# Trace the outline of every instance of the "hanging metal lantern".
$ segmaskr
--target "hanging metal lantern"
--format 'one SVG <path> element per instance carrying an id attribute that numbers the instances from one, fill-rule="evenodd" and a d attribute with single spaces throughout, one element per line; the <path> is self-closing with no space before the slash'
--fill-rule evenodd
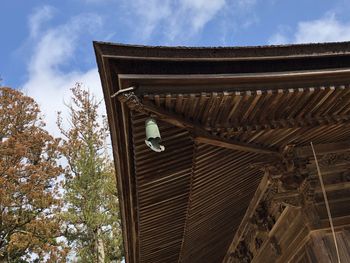
<path id="1" fill-rule="evenodd" d="M 145 122 L 146 135 L 146 139 L 145 141 L 146 145 L 154 151 L 157 152 L 161 152 L 165 150 L 165 146 L 161 145 L 160 146 L 161 138 L 158 126 L 156 120 L 152 118 L 148 118 Z"/>

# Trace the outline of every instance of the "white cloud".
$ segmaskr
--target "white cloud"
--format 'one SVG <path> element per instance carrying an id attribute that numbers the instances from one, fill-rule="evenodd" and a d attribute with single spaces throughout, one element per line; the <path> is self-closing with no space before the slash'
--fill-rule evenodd
<path id="1" fill-rule="evenodd" d="M 221 0 L 180 0 L 176 1 L 168 0 L 143 0 L 129 1 L 125 0 L 126 2 L 125 6 L 133 23 L 138 22 L 138 26 L 133 25 L 137 32 L 137 36 L 141 37 L 145 40 L 149 40 L 153 35 L 164 37 L 167 42 L 178 44 L 200 33 L 207 24 L 215 18 L 219 16 L 221 12 L 227 12 L 235 15 L 228 18 L 231 23 L 238 17 L 243 20 L 242 24 L 251 19 L 248 17 L 240 17 L 238 14 L 242 12 L 244 13 L 255 5 L 256 0 L 235 0 L 231 1 Z"/>
<path id="2" fill-rule="evenodd" d="M 39 32 L 38 29 L 42 20 L 38 19 L 29 19 L 31 30 L 36 30 L 35 48 L 27 68 L 29 77 L 28 81 L 23 85 L 23 89 L 26 94 L 32 97 L 38 102 L 43 113 L 47 124 L 47 130 L 56 136 L 60 136 L 56 125 L 57 113 L 60 110 L 63 114 L 63 118 L 67 117 L 67 109 L 63 102 L 69 102 L 71 96 L 70 89 L 74 86 L 76 82 L 80 82 L 100 99 L 102 98 L 102 91 L 99 77 L 97 69 L 93 68 L 84 72 L 76 70 L 69 72 L 63 72 L 60 68 L 68 63 L 74 58 L 74 54 L 79 43 L 79 40 L 82 35 L 94 30 L 100 26 L 101 22 L 98 16 L 85 14 L 73 18 L 65 24 L 50 29 L 44 32 Z M 36 17 L 38 13 L 34 13 L 32 17 Z M 36 12 L 43 12 L 41 9 Z"/>
<path id="3" fill-rule="evenodd" d="M 29 17 L 29 20 L 30 36 L 33 38 L 37 37 L 38 34 L 41 29 L 42 24 L 52 18 L 54 12 L 54 8 L 50 6 L 44 6 L 38 9 L 37 9 L 35 13 Z"/>
<path id="4" fill-rule="evenodd" d="M 295 33 L 290 36 L 285 32 L 279 32 L 272 36 L 269 41 L 270 44 L 300 43 L 325 42 L 348 41 L 350 40 L 350 23 L 342 22 L 337 19 L 334 13 L 329 13 L 321 19 L 299 22 Z"/>
<path id="5" fill-rule="evenodd" d="M 302 22 L 298 24 L 298 29 L 295 35 L 295 42 L 298 43 L 319 42 L 342 41 L 350 40 L 350 23 L 343 23 L 336 19 L 334 14 L 331 14 L 321 19 L 307 22 Z"/>
<path id="6" fill-rule="evenodd" d="M 155 29 L 162 21 L 171 16 L 172 13 L 171 8 L 171 0 L 147 0 L 149 1 L 141 0 L 137 0 L 135 1 L 127 2 L 127 8 L 133 10 L 137 16 L 130 15 L 130 19 L 135 21 L 139 18 L 140 24 L 141 30 L 139 30 L 140 28 L 138 27 L 135 28 L 136 31 L 141 31 L 141 32 L 143 38 L 148 39 L 154 31 Z"/>
<path id="7" fill-rule="evenodd" d="M 210 0 L 212 1 L 204 0 L 181 0 L 180 5 L 183 13 L 188 13 L 189 15 L 188 17 L 190 21 L 190 25 L 192 26 L 194 32 L 197 32 L 203 28 L 207 22 L 208 22 L 226 5 L 225 0 Z"/>

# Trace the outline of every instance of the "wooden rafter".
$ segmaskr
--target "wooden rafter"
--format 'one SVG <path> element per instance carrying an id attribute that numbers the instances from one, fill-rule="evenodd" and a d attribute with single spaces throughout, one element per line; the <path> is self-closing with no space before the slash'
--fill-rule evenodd
<path id="1" fill-rule="evenodd" d="M 338 43 L 264 47 L 232 48 L 190 48 L 148 47 L 94 43 L 109 119 L 116 163 L 126 259 L 126 262 L 219 262 L 226 254 L 230 256 L 228 261 L 249 262 L 241 258 L 242 254 L 252 254 L 244 258 L 252 262 L 277 262 L 298 261 L 301 249 L 309 239 L 310 234 L 318 228 L 326 232 L 328 223 L 321 218 L 323 209 L 317 211 L 313 198 L 318 198 L 319 190 L 313 183 L 315 167 L 310 157 L 310 149 L 304 147 L 309 141 L 327 143 L 315 147 L 324 166 L 321 170 L 327 179 L 326 189 L 332 192 L 332 199 L 336 212 L 334 222 L 340 229 L 350 225 L 349 207 L 343 197 L 350 186 L 348 175 L 350 162 L 348 156 L 350 142 L 335 144 L 329 142 L 347 141 L 350 130 L 350 42 Z M 159 156 L 144 146 L 144 122 L 148 116 L 153 116 L 157 119 L 168 150 Z M 299 178 L 306 176 L 311 180 L 302 185 L 302 206 L 293 206 L 293 199 L 301 199 L 295 192 L 295 174 Z M 261 177 L 260 167 L 270 174 L 270 185 L 264 194 L 254 193 Z M 198 158 L 193 159 L 193 146 L 198 148 Z M 235 251 L 227 250 L 231 243 L 236 244 Z M 236 150 L 229 155 L 225 149 Z M 187 205 L 190 200 L 192 204 L 189 211 Z M 136 85 L 138 90 L 128 87 Z M 158 166 L 153 169 L 155 160 Z"/>
<path id="2" fill-rule="evenodd" d="M 263 197 L 271 182 L 269 181 L 268 174 L 265 174 L 258 187 L 251 201 L 249 206 L 246 211 L 241 223 L 236 231 L 223 262 L 227 262 L 228 258 L 230 257 L 230 253 L 231 253 L 235 250 L 239 243 L 252 217 L 255 212 L 256 209 Z"/>
<path id="3" fill-rule="evenodd" d="M 350 123 L 350 111 L 349 106 L 350 90 L 348 84 L 340 85 L 331 84 L 333 85 L 297 88 L 263 89 L 236 90 L 229 87 L 223 91 L 215 92 L 208 90 L 204 92 L 183 93 L 178 89 L 174 92 L 158 94 L 146 93 L 141 99 L 150 105 L 156 105 L 157 108 L 161 108 L 167 112 L 173 112 L 193 119 L 193 122 L 201 123 L 202 128 L 212 133 L 217 133 L 229 135 L 241 134 L 245 132 L 254 133 L 303 128 L 316 128 L 320 126 L 327 127 L 334 125 L 346 125 Z M 142 86 L 137 89 L 137 94 L 144 94 Z M 213 85 L 210 90 L 212 90 L 217 86 Z"/>
<path id="4" fill-rule="evenodd" d="M 205 127 L 205 129 L 210 130 L 214 132 L 224 131 L 226 130 L 230 132 L 241 132 L 247 131 L 254 132 L 252 131 L 258 132 L 266 130 L 271 130 L 292 128 L 315 127 L 315 125 L 320 125 L 324 126 L 329 125 L 340 124 L 345 123 L 350 121 L 350 115 L 345 115 L 343 116 L 325 116 L 295 119 L 286 119 L 274 120 L 263 123 L 256 124 L 252 123 L 248 123 L 243 125 L 237 125 L 233 128 L 231 124 L 224 125 L 217 127 Z"/>
<path id="5" fill-rule="evenodd" d="M 159 119 L 163 121 L 171 124 L 177 127 L 184 128 L 190 131 L 193 135 L 195 141 L 234 150 L 250 152 L 268 154 L 279 154 L 278 150 L 264 147 L 255 144 L 243 143 L 238 141 L 226 139 L 213 135 L 209 133 L 199 125 L 186 120 L 184 118 L 177 115 L 156 107 L 150 103 L 142 103 L 139 98 L 139 97 L 135 95 L 132 89 L 126 89 L 124 93 L 119 93 L 117 97 L 128 105 L 128 107 L 137 111 L 142 112 L 149 115 L 155 115 Z"/>

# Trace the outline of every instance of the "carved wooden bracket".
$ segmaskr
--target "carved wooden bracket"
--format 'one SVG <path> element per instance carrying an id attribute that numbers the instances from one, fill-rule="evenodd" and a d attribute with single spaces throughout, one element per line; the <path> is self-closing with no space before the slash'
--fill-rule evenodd
<path id="1" fill-rule="evenodd" d="M 350 163 L 350 151 L 346 152 L 338 153 L 332 153 L 324 155 L 319 162 L 320 166 L 323 167 L 321 166 L 325 167 L 342 163 Z"/>
<path id="2" fill-rule="evenodd" d="M 128 91 L 130 92 L 125 92 L 121 93 L 118 95 L 118 99 L 122 102 L 126 103 L 129 108 L 133 110 L 140 111 L 144 111 L 144 106 L 141 102 L 139 98 L 135 93 L 134 91 Z"/>
<path id="3" fill-rule="evenodd" d="M 275 222 L 274 218 L 270 216 L 268 210 L 268 206 L 267 202 L 262 202 L 258 207 L 251 221 L 252 223 L 256 225 L 259 231 L 265 231 L 267 232 L 271 230 Z"/>
<path id="4" fill-rule="evenodd" d="M 264 171 L 268 176 L 270 184 L 256 208 L 250 221 L 241 237 L 241 247 L 244 243 L 245 248 L 254 256 L 251 257 L 259 256 L 262 249 L 270 248 L 274 253 L 276 257 L 280 256 L 282 252 L 277 239 L 274 237 L 273 228 L 279 217 L 287 206 L 300 209 L 304 216 L 305 223 L 312 229 L 317 229 L 321 223 L 318 213 L 316 209 L 315 200 L 316 188 L 318 184 L 318 179 L 317 174 L 313 171 L 314 165 L 312 156 L 297 156 L 291 145 L 282 151 L 282 157 L 277 160 L 273 160 L 269 162 L 253 164 L 253 166 Z M 337 180 L 341 180 L 350 181 L 350 172 L 345 172 L 341 173 L 337 170 L 333 172 L 333 168 L 346 166 L 350 167 L 350 151 L 343 151 L 336 154 L 332 153 L 324 154 L 320 156 L 319 161 L 322 170 L 330 169 L 330 173 L 337 173 Z M 238 257 L 237 262 L 244 262 L 242 257 Z M 240 255 L 237 251 L 238 247 L 233 254 Z M 241 253 L 244 248 L 240 248 Z"/>
<path id="5" fill-rule="evenodd" d="M 253 255 L 245 241 L 241 241 L 238 245 L 237 248 L 234 253 L 233 252 L 230 256 L 238 262 L 246 263 L 250 263 L 253 258 Z"/>

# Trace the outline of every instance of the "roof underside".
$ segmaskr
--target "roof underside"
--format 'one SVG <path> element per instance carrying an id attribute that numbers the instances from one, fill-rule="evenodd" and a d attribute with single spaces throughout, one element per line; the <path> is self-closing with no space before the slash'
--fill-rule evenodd
<path id="1" fill-rule="evenodd" d="M 136 182 L 138 194 L 140 262 L 177 262 L 180 255 L 184 262 L 218 262 L 224 256 L 248 204 L 261 178 L 261 172 L 249 168 L 249 164 L 258 154 L 239 152 L 203 144 L 194 144 L 187 130 L 181 129 L 160 121 L 159 125 L 166 151 L 162 153 L 151 152 L 144 142 L 144 123 L 147 115 L 132 113 L 132 131 L 134 150 Z"/>
<path id="2" fill-rule="evenodd" d="M 222 262 L 261 179 L 264 175 L 254 164 L 268 161 L 287 145 L 303 146 L 310 143 L 319 144 L 344 141 L 350 136 L 350 43 L 338 43 L 289 46 L 238 48 L 182 48 L 142 47 L 95 43 L 95 49 L 103 87 L 112 136 L 113 147 L 118 175 L 118 183 L 122 213 L 123 231 L 127 262 Z M 145 144 L 145 120 L 150 116 L 156 117 L 166 151 L 160 153 L 152 152 Z M 131 86 L 136 105 L 121 102 L 113 93 Z"/>

